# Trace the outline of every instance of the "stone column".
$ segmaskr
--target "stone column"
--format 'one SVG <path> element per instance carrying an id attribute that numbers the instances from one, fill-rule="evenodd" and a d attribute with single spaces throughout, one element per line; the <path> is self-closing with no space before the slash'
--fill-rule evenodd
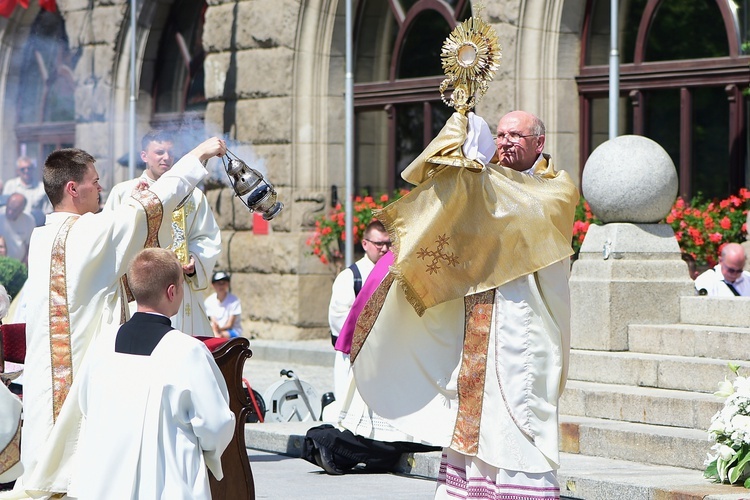
<path id="1" fill-rule="evenodd" d="M 595 215 L 604 221 L 604 225 L 591 225 L 572 270 L 570 282 L 571 298 L 571 347 L 579 349 L 608 350 L 628 350 L 628 324 L 666 324 L 679 322 L 679 296 L 694 294 L 694 287 L 671 226 L 657 223 L 669 212 L 677 194 L 677 177 L 674 165 L 668 154 L 655 141 L 639 136 L 620 136 L 601 145 L 593 152 L 585 166 L 581 187 Z"/>

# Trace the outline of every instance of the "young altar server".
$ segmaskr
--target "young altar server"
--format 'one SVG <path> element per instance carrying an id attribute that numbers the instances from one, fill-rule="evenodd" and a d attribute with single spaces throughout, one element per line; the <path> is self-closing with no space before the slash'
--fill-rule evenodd
<path id="1" fill-rule="evenodd" d="M 85 368 L 78 400 L 84 419 L 77 466 L 69 494 L 80 499 L 211 499 L 207 467 L 218 480 L 223 477 L 220 458 L 233 435 L 236 420 L 229 408 L 227 386 L 211 354 L 201 341 L 172 328 L 169 318 L 179 309 L 184 293 L 182 267 L 172 250 L 149 248 L 138 253 L 128 271 L 128 282 L 138 304 L 137 313 L 117 331 L 114 341 L 105 335 L 92 353 L 94 357 Z"/>

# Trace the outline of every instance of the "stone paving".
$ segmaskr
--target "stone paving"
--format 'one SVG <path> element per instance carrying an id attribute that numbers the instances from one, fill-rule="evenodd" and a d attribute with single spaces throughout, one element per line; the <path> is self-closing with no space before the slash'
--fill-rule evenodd
<path id="1" fill-rule="evenodd" d="M 435 483 L 434 479 L 424 479 L 406 475 L 354 473 L 338 476 L 327 475 L 319 468 L 302 459 L 252 450 L 248 450 L 254 478 L 257 499 L 272 499 L 285 500 L 304 499 L 308 500 L 345 499 L 372 499 L 387 498 L 391 500 L 426 500 L 434 497 Z"/>

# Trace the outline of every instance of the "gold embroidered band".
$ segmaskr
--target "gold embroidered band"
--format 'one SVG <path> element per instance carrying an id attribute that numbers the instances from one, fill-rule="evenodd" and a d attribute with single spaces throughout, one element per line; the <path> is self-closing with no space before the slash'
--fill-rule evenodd
<path id="1" fill-rule="evenodd" d="M 187 245 L 186 230 L 186 205 L 183 206 L 173 211 L 172 216 L 172 231 L 173 241 L 170 247 L 175 253 L 182 265 L 187 265 L 189 262 L 189 253 Z"/>
<path id="2" fill-rule="evenodd" d="M 372 328 L 382 308 L 388 292 L 395 278 L 393 274 L 389 272 L 368 300 L 358 318 L 352 340 L 350 352 L 350 362 L 353 364 L 356 358 Z"/>
<path id="3" fill-rule="evenodd" d="M 66 398 L 72 382 L 73 376 L 70 321 L 68 303 L 66 276 L 65 251 L 66 241 L 70 228 L 78 220 L 78 216 L 66 218 L 56 236 L 52 246 L 50 273 L 49 309 L 50 346 L 52 385 L 53 422 L 55 421 Z"/>
<path id="4" fill-rule="evenodd" d="M 134 192 L 131 196 L 142 205 L 146 214 L 148 231 L 146 240 L 144 244 L 144 248 L 154 248 L 159 247 L 158 233 L 160 228 L 163 217 L 163 208 L 160 199 L 151 191 L 147 189 L 140 191 Z"/>
<path id="5" fill-rule="evenodd" d="M 20 448 L 21 426 L 21 419 L 19 418 L 17 429 L 13 437 L 10 441 L 0 453 L 0 474 L 3 474 L 20 461 Z"/>
<path id="6" fill-rule="evenodd" d="M 147 236 L 144 244 L 144 248 L 155 248 L 160 246 L 158 236 L 163 216 L 163 207 L 159 198 L 152 191 L 147 190 L 135 191 L 131 194 L 132 198 L 142 205 L 146 215 L 147 221 Z M 128 305 L 127 304 L 135 300 L 131 290 L 127 281 L 127 276 L 123 274 L 121 281 L 123 293 L 121 303 L 121 313 L 120 324 L 123 324 L 129 317 Z"/>
<path id="7" fill-rule="evenodd" d="M 465 297 L 465 334 L 462 360 L 458 378 L 458 395 L 459 403 L 458 414 L 450 447 L 455 450 L 466 455 L 476 456 L 478 449 L 481 415 L 487 364 L 487 351 L 489 341 L 495 289 Z"/>

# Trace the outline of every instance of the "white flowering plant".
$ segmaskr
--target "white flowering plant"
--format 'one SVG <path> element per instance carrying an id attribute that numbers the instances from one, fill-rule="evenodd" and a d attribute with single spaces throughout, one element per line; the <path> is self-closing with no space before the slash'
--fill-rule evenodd
<path id="1" fill-rule="evenodd" d="M 719 385 L 719 391 L 713 393 L 717 396 L 726 398 L 722 409 L 713 416 L 708 430 L 709 438 L 715 443 L 712 447 L 713 454 L 708 454 L 704 476 L 716 482 L 734 484 L 742 483 L 745 488 L 750 488 L 750 378 L 739 375 L 739 366 L 730 363 L 729 367 L 735 375 L 735 379 L 731 381 L 725 378 Z"/>

